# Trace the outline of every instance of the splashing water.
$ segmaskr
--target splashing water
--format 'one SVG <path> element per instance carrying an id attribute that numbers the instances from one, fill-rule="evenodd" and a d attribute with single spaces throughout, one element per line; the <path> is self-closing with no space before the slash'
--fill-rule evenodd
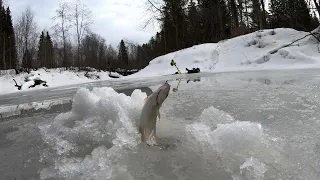
<path id="1" fill-rule="evenodd" d="M 144 99 L 147 95 L 139 90 L 133 91 L 131 97 L 116 92 L 111 88 L 106 87 L 104 88 L 94 88 L 91 92 L 87 89 L 80 89 L 74 97 L 71 111 L 57 116 L 51 124 L 39 126 L 44 140 L 50 148 L 42 151 L 42 161 L 49 161 L 53 159 L 52 167 L 46 168 L 41 171 L 41 178 L 83 179 L 132 179 L 131 175 L 126 170 L 126 165 L 120 161 L 125 156 L 135 151 L 136 145 L 140 143 L 140 135 L 137 130 L 135 124 L 136 119 L 139 118 Z"/>

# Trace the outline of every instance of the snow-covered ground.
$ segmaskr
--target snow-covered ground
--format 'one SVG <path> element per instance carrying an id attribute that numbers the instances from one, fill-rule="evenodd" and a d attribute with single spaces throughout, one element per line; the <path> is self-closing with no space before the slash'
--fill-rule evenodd
<path id="1" fill-rule="evenodd" d="M 313 40 L 313 36 L 309 36 L 295 43 L 288 47 L 280 48 L 307 35 L 309 32 L 303 32 L 290 29 L 279 28 L 259 31 L 253 33 L 222 41 L 218 43 L 210 43 L 198 45 L 165 55 L 156 58 L 149 63 L 149 65 L 137 73 L 129 76 L 121 77 L 121 79 L 130 79 L 160 76 L 173 74 L 177 71 L 175 67 L 170 65 L 171 60 L 174 59 L 182 73 L 186 73 L 186 68 L 190 69 L 195 68 L 200 68 L 201 72 L 207 72 L 212 73 L 219 72 L 240 71 L 263 70 L 286 69 L 320 68 L 320 59 L 319 44 Z M 85 77 L 85 72 L 61 71 L 61 69 L 52 69 L 47 72 L 43 69 L 31 73 L 47 82 L 48 87 L 53 87 L 89 82 L 98 80 Z M 1 85 L 0 94 L 4 94 L 18 91 L 17 87 L 14 87 L 13 77 L 19 84 L 24 82 L 25 74 L 13 75 L 1 73 L 0 80 Z M 108 72 L 98 72 L 96 71 L 89 74 L 99 75 L 101 80 L 105 80 L 112 79 L 108 76 Z M 22 90 L 31 90 L 47 87 L 39 86 L 29 89 L 33 82 L 28 82 L 23 85 Z"/>
<path id="2" fill-rule="evenodd" d="M 48 88 L 41 85 L 37 86 L 33 88 L 29 88 L 29 86 L 34 84 L 33 79 L 40 79 L 47 82 L 48 87 L 55 87 L 76 84 L 90 82 L 100 80 L 107 80 L 111 79 L 109 76 L 109 72 L 103 72 L 105 71 L 97 72 L 99 71 L 88 72 L 88 76 L 91 75 L 91 78 L 85 77 L 86 71 L 77 72 L 79 71 L 68 71 L 60 69 L 45 69 L 41 68 L 30 73 L 31 74 L 25 73 L 21 73 L 16 76 L 14 70 L 1 71 L 0 82 L 1 85 L 0 90 L 0 94 L 10 93 L 19 91 L 17 87 L 15 87 L 15 82 L 12 80 L 15 79 L 18 85 L 22 85 L 21 90 L 30 90 Z M 116 73 L 110 73 L 117 76 L 120 77 L 122 76 Z M 28 82 L 25 82 L 26 77 L 28 80 Z M 95 78 L 99 75 L 99 79 Z"/>
<path id="3" fill-rule="evenodd" d="M 173 74 L 177 71 L 175 67 L 170 65 L 171 60 L 174 59 L 178 67 L 182 73 L 186 73 L 186 68 L 190 69 L 199 67 L 202 72 L 223 72 L 236 71 L 285 69 L 316 68 L 320 68 L 320 53 L 318 49 L 318 44 L 314 41 L 312 36 L 309 36 L 299 41 L 288 47 L 283 48 L 279 50 L 278 49 L 288 44 L 309 34 L 308 32 L 297 31 L 292 29 L 279 28 L 273 30 L 271 29 L 259 31 L 253 33 L 219 42 L 220 43 L 210 43 L 198 45 L 185 49 L 162 56 L 158 57 L 151 61 L 149 65 L 138 73 L 130 76 L 132 78 L 140 77 L 157 76 Z"/>

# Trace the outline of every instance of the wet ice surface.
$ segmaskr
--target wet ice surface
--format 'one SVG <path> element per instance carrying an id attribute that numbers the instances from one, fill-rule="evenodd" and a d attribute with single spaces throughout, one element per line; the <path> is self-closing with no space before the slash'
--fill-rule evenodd
<path id="1" fill-rule="evenodd" d="M 36 113 L 31 112 L 27 117 L 22 115 L 3 118 L 0 127 L 0 179 L 129 179 L 185 180 L 202 179 L 233 179 L 237 180 L 254 179 L 307 179 L 316 180 L 320 178 L 320 150 L 319 132 L 320 124 L 319 115 L 320 77 L 315 69 L 302 71 L 274 71 L 216 74 L 199 78 L 194 74 L 191 79 L 170 80 L 171 92 L 160 110 L 161 118 L 157 125 L 157 133 L 159 146 L 151 147 L 140 142 L 140 136 L 135 127 L 135 120 L 139 117 L 143 102 L 149 91 L 133 90 L 125 94 L 120 94 L 108 87 L 78 90 L 67 108 L 55 108 L 47 107 Z M 166 80 L 162 79 L 147 86 L 153 91 Z"/>

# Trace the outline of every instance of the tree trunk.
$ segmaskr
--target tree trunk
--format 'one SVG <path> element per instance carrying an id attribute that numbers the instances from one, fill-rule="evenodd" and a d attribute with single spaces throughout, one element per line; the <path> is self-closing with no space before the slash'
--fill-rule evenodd
<path id="1" fill-rule="evenodd" d="M 253 5 L 253 12 L 256 17 L 257 18 L 259 22 L 258 21 L 259 25 L 259 29 L 264 29 L 264 24 L 262 15 L 262 11 L 260 7 L 260 3 L 259 0 L 254 0 L 252 1 Z"/>
<path id="2" fill-rule="evenodd" d="M 266 28 L 267 23 L 266 20 L 266 15 L 264 0 L 260 0 L 260 2 L 262 6 L 261 19 L 262 17 L 263 28 Z"/>
<path id="3" fill-rule="evenodd" d="M 9 50 L 8 48 L 9 54 L 8 56 L 9 60 L 9 68 L 12 69 L 12 42 L 10 37 L 9 39 Z"/>
<path id="4" fill-rule="evenodd" d="M 80 63 L 80 40 L 78 40 L 77 51 L 77 61 L 79 70 L 80 70 L 80 66 L 81 68 Z"/>
<path id="5" fill-rule="evenodd" d="M 5 51 L 6 49 L 5 48 L 6 44 L 5 37 L 5 32 L 3 32 L 3 50 L 2 48 L 3 54 L 2 53 L 3 58 L 2 56 L 3 63 L 3 67 L 4 71 L 6 68 L 6 64 L 5 53 L 6 55 Z"/>
<path id="6" fill-rule="evenodd" d="M 245 9 L 246 15 L 246 26 L 249 27 L 249 21 L 248 8 L 248 3 L 247 5 L 248 1 L 249 0 L 245 0 L 245 7 L 246 11 Z"/>
<path id="7" fill-rule="evenodd" d="M 317 2 L 317 0 L 313 0 L 319 15 L 320 17 L 320 2 Z"/>

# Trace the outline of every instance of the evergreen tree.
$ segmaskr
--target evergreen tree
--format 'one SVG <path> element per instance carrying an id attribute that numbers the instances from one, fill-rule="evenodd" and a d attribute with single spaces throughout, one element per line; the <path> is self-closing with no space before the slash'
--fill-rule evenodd
<path id="1" fill-rule="evenodd" d="M 307 3 L 303 0 L 270 0 L 270 23 L 273 28 L 278 27 L 293 28 L 297 30 L 312 30 L 315 26 L 313 22 L 312 17 L 310 14 Z"/>
<path id="2" fill-rule="evenodd" d="M 6 15 L 7 23 L 6 22 L 7 30 L 7 34 L 6 39 L 7 37 L 6 55 L 6 59 L 7 63 L 6 63 L 9 69 L 16 69 L 17 63 L 16 45 L 15 42 L 15 35 L 13 26 L 12 21 L 11 12 L 9 8 L 9 6 L 6 11 Z"/>
<path id="3" fill-rule="evenodd" d="M 53 46 L 49 32 L 46 32 L 46 36 L 43 30 L 40 36 L 38 50 L 38 58 L 39 67 L 53 68 Z"/>
<path id="4" fill-rule="evenodd" d="M 17 64 L 16 56 L 15 37 L 14 31 L 12 23 L 12 20 L 10 8 L 8 7 L 7 6 L 6 10 L 2 4 L 2 1 L 0 1 L 0 69 L 15 69 Z"/>
<path id="5" fill-rule="evenodd" d="M 187 29 L 188 34 L 187 35 L 187 45 L 188 47 L 199 44 L 202 42 L 201 38 L 203 33 L 201 30 L 201 24 L 200 20 L 201 16 L 198 14 L 200 13 L 198 9 L 197 8 L 196 3 L 192 0 L 191 0 L 188 5 L 187 12 L 187 20 L 188 24 Z"/>
<path id="6" fill-rule="evenodd" d="M 291 12 L 290 17 L 291 15 L 291 23 L 292 28 L 299 30 L 308 31 L 310 31 L 314 29 L 313 25 L 312 24 L 312 17 L 309 10 L 307 2 L 304 0 L 294 0 L 294 2 L 289 2 L 289 7 Z"/>
<path id="7" fill-rule="evenodd" d="M 203 36 L 204 42 L 217 42 L 223 39 L 229 38 L 230 36 L 230 15 L 227 8 L 226 2 L 223 0 L 212 1 L 208 0 L 199 0 L 199 4 L 201 9 L 201 16 L 202 14 L 201 20 L 203 24 L 203 29 L 202 31 L 204 32 Z"/>
<path id="8" fill-rule="evenodd" d="M 38 56 L 37 60 L 39 64 L 39 67 L 46 67 L 45 61 L 46 63 L 45 54 L 45 36 L 43 31 L 42 31 L 40 36 L 38 50 Z"/>
<path id="9" fill-rule="evenodd" d="M 53 53 L 53 43 L 50 36 L 48 30 L 47 32 L 45 40 L 46 38 L 46 61 L 49 69 L 50 68 L 54 68 L 57 66 L 54 64 Z"/>
<path id="10" fill-rule="evenodd" d="M 2 4 L 2 0 L 1 2 L 0 7 L 0 55 L 1 63 L 0 67 L 1 69 L 5 69 L 7 68 L 6 64 L 5 55 L 6 48 L 5 50 L 6 42 L 6 32 L 6 21 L 5 10 Z"/>
<path id="11" fill-rule="evenodd" d="M 229 9 L 230 9 L 231 18 L 232 26 L 231 24 L 232 29 L 237 28 L 239 25 L 239 17 L 238 12 L 237 5 L 235 0 L 228 0 Z"/>
<path id="12" fill-rule="evenodd" d="M 127 67 L 129 65 L 129 61 L 127 47 L 126 47 L 124 42 L 122 39 L 119 46 L 118 59 L 118 60 L 121 64 L 122 63 Z"/>
<path id="13" fill-rule="evenodd" d="M 187 29 L 186 16 L 185 12 L 183 8 L 186 4 L 186 0 L 164 0 L 164 6 L 162 11 L 161 30 L 162 28 L 164 47 L 165 45 L 165 51 L 166 53 L 178 50 L 186 47 L 187 32 L 186 31 Z"/>
<path id="14" fill-rule="evenodd" d="M 288 12 L 286 6 L 287 8 L 287 0 L 270 0 L 270 23 L 273 28 L 278 27 L 280 28 L 285 27 L 289 27 L 289 21 Z"/>

